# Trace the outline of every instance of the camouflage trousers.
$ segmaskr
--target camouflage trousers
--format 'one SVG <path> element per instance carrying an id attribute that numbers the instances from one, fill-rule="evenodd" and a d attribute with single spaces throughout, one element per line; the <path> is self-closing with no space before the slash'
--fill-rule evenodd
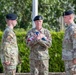
<path id="1" fill-rule="evenodd" d="M 74 62 L 70 61 L 64 61 L 65 69 L 66 75 L 76 75 L 76 65 L 72 63 Z"/>
<path id="2" fill-rule="evenodd" d="M 50 60 L 30 60 L 30 66 L 31 72 L 30 70 L 31 74 L 32 75 L 48 75 L 48 65 L 49 67 L 48 61 Z"/>
<path id="3" fill-rule="evenodd" d="M 3 65 L 4 73 L 4 75 L 15 75 L 16 71 L 16 66 L 9 66 Z"/>

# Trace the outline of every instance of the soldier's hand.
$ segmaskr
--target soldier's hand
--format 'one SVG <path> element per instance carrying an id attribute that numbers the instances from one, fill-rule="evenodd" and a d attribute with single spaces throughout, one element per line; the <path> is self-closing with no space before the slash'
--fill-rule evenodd
<path id="1" fill-rule="evenodd" d="M 5 65 L 9 65 L 12 64 L 8 61 L 9 62 L 4 62 Z"/>
<path id="2" fill-rule="evenodd" d="M 45 37 L 45 35 L 43 34 L 41 34 L 41 38 Z"/>
<path id="3" fill-rule="evenodd" d="M 76 64 L 76 58 L 74 58 L 73 61 L 74 64 Z"/>
<path id="4" fill-rule="evenodd" d="M 41 38 L 45 37 L 45 35 L 41 33 L 37 36 L 37 39 L 41 39 Z"/>

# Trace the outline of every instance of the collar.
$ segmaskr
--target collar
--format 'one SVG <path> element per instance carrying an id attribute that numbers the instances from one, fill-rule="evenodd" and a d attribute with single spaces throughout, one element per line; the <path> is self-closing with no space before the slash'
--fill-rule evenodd
<path id="1" fill-rule="evenodd" d="M 35 31 L 41 32 L 45 29 L 43 27 L 39 30 L 38 31 L 35 27 Z"/>
<path id="2" fill-rule="evenodd" d="M 7 28 L 10 28 L 8 29 L 13 30 L 11 27 L 7 26 Z"/>
<path id="3" fill-rule="evenodd" d="M 70 28 L 72 26 L 76 24 L 73 22 L 71 23 L 67 26 L 66 30 Z"/>

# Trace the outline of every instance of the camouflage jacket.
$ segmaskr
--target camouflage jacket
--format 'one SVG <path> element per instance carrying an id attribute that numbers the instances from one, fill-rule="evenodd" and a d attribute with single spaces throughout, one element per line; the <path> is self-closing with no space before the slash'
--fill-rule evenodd
<path id="1" fill-rule="evenodd" d="M 43 59 L 49 59 L 48 48 L 51 47 L 52 39 L 50 33 L 47 29 L 43 28 L 39 31 L 35 28 L 32 29 L 27 33 L 26 38 L 26 43 L 27 45 L 30 49 L 30 59 L 34 59 L 38 60 Z M 33 39 L 33 35 L 37 33 L 35 32 L 39 32 L 45 35 L 47 39 L 47 40 L 43 38 L 39 40 L 35 39 Z"/>
<path id="2" fill-rule="evenodd" d="M 1 50 L 0 49 L 1 59 L 2 63 L 10 61 L 11 63 L 11 65 L 17 65 L 18 63 L 18 48 L 17 43 L 16 36 L 12 29 L 8 27 L 7 27 L 4 32 L 2 37 Z"/>
<path id="3" fill-rule="evenodd" d="M 71 59 L 76 58 L 76 24 L 74 23 L 73 23 L 69 25 L 65 31 L 64 38 L 63 37 L 63 42 L 62 55 L 62 59 L 65 60 L 65 59 L 70 60 L 68 59 L 73 60 Z"/>

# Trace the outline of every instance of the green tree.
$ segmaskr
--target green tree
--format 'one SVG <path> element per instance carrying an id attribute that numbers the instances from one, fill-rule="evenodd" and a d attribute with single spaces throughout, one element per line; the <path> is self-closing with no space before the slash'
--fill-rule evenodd
<path id="1" fill-rule="evenodd" d="M 5 15 L 8 13 L 13 13 L 13 12 L 17 14 L 18 16 L 18 23 L 17 28 L 24 28 L 25 29 L 29 27 L 27 26 L 31 26 L 31 16 L 32 10 L 31 9 L 32 5 L 31 2 L 32 4 L 31 0 L 1 0 L 0 3 L 0 8 L 1 6 L 0 11 L 1 11 L 0 14 L 0 22 L 1 20 L 0 24 L 0 28 L 2 31 L 5 27 Z"/>
<path id="2" fill-rule="evenodd" d="M 45 0 L 45 3 L 44 0 L 39 0 L 39 13 L 43 15 L 44 16 L 44 20 L 45 26 L 48 25 L 50 28 L 56 31 L 59 31 L 60 29 L 60 27 L 59 20 L 58 20 L 61 15 L 62 17 L 62 15 L 65 10 L 72 9 L 74 8 L 73 1 L 74 0 Z M 47 22 L 47 24 L 45 23 Z"/>
<path id="3" fill-rule="evenodd" d="M 39 9 L 38 7 L 39 14 L 43 16 L 44 18 L 44 27 L 48 28 L 49 29 L 56 30 L 54 31 L 59 31 L 60 29 L 60 25 L 58 20 L 61 15 L 62 17 L 62 15 L 65 10 L 71 9 L 75 8 L 74 9 L 76 8 L 76 0 L 38 0 L 39 5 L 38 3 L 38 5 Z M 32 19 L 31 21 L 32 9 L 32 0 L 0 0 L 0 12 L 1 10 L 0 15 L 0 30 L 4 30 L 5 26 L 5 15 L 8 13 L 13 12 L 17 14 L 18 16 L 18 24 L 16 28 L 24 28 L 25 30 L 32 27 L 32 21 L 31 23 Z M 75 11 L 76 11 L 76 10 L 73 10 Z"/>

